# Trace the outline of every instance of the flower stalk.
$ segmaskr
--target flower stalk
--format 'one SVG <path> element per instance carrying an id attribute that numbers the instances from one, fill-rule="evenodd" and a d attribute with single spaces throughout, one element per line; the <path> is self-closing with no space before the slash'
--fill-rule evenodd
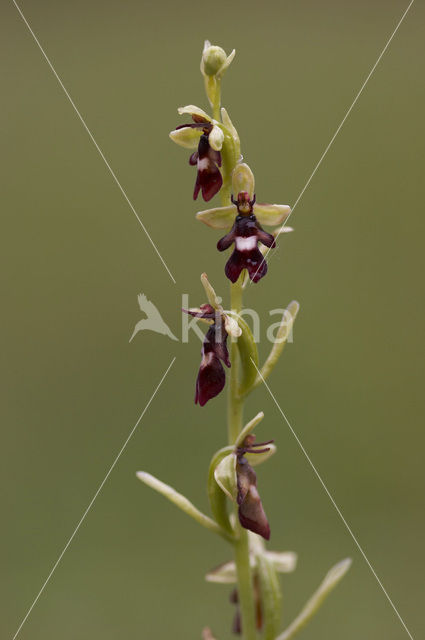
<path id="1" fill-rule="evenodd" d="M 235 529 L 237 538 L 234 543 L 234 554 L 237 578 L 240 611 L 242 627 L 245 640 L 256 640 L 257 636 L 252 573 L 251 574 L 248 532 L 238 522 Z M 243 428 L 243 418 L 244 398 L 239 395 L 240 381 L 240 370 L 241 364 L 236 340 L 231 340 L 230 357 L 232 364 L 228 394 L 228 445 L 234 445 Z M 243 307 L 242 276 L 234 283 L 230 283 L 230 306 L 233 313 L 239 316 Z M 228 166 L 227 162 L 223 162 L 223 186 L 230 185 L 232 174 L 236 165 L 236 160 L 234 166 Z M 222 207 L 228 205 L 230 200 L 230 189 L 221 194 Z"/>

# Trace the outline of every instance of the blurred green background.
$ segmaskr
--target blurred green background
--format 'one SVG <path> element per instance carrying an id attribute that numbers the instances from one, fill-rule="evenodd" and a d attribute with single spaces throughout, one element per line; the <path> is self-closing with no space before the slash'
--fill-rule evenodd
<path id="1" fill-rule="evenodd" d="M 204 301 L 198 275 L 205 270 L 220 293 L 228 295 L 223 269 L 225 258 L 214 249 L 219 234 L 196 222 L 193 214 L 205 205 L 191 201 L 195 172 L 187 163 L 188 153 L 169 142 L 168 132 L 182 121 L 175 109 L 189 102 L 207 108 L 198 68 L 204 38 L 238 52 L 225 78 L 223 100 L 241 135 L 244 156 L 255 172 L 258 200 L 293 204 L 403 12 L 408 1 L 290 1 L 190 3 L 82 0 L 22 2 L 20 6 L 178 282 L 174 286 L 30 35 L 12 2 L 4 2 L 1 9 L 2 165 L 1 301 L 2 405 L 1 637 L 12 637 L 171 360 L 178 359 L 20 633 L 21 640 L 149 638 L 199 638 L 202 626 L 210 624 L 220 640 L 230 637 L 229 588 L 204 582 L 203 573 L 229 557 L 229 549 L 135 479 L 135 470 L 146 469 L 184 492 L 206 511 L 205 478 L 210 455 L 225 442 L 224 393 L 201 410 L 192 403 L 201 343 L 194 337 L 187 346 L 146 331 L 127 343 L 140 314 L 136 296 L 141 291 L 154 301 L 176 335 L 181 335 L 181 292 L 187 292 L 193 305 Z M 282 238 L 266 279 L 248 290 L 245 303 L 261 310 L 265 328 L 269 309 L 285 306 L 294 297 L 302 303 L 293 341 L 269 382 L 272 389 L 414 637 L 422 637 L 425 629 L 420 609 L 424 562 L 423 445 L 423 206 L 424 20 L 424 5 L 415 3 L 291 218 L 296 233 Z M 257 435 L 277 440 L 279 454 L 259 471 L 259 485 L 272 528 L 271 548 L 298 551 L 298 571 L 284 578 L 284 623 L 289 623 L 332 563 L 352 555 L 353 569 L 302 636 L 304 640 L 402 639 L 407 635 L 266 391 L 259 389 L 248 401 L 247 419 L 262 409 L 267 416 Z M 269 347 L 263 336 L 259 351 L 264 359 Z"/>

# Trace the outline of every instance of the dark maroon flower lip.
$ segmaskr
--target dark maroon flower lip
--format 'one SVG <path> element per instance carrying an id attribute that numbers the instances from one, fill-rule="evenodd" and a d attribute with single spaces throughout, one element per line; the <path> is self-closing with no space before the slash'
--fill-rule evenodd
<path id="1" fill-rule="evenodd" d="M 176 130 L 189 127 L 203 130 L 199 141 L 198 150 L 191 155 L 189 159 L 189 164 L 193 166 L 197 165 L 197 175 L 192 199 L 196 200 L 200 191 L 204 200 L 209 201 L 221 188 L 223 180 L 219 169 L 222 163 L 220 152 L 212 148 L 209 143 L 209 135 L 213 128 L 213 124 L 205 120 L 200 116 L 192 115 L 194 123 L 179 125 Z"/>
<path id="2" fill-rule="evenodd" d="M 225 323 L 222 315 L 218 312 L 209 304 L 201 305 L 199 310 L 195 309 L 183 310 L 185 312 L 195 317 L 199 317 L 213 321 L 205 336 L 202 348 L 202 356 L 197 378 L 196 382 L 195 399 L 195 404 L 203 406 L 211 399 L 217 396 L 224 389 L 226 376 L 222 363 L 229 367 L 231 366 L 227 345 L 227 333 L 225 329 Z"/>
<path id="3" fill-rule="evenodd" d="M 270 248 L 275 248 L 275 240 L 273 236 L 262 229 L 253 212 L 255 197 L 251 200 L 246 192 L 240 192 L 236 201 L 232 195 L 232 201 L 237 207 L 238 213 L 231 231 L 218 241 L 217 245 L 218 251 L 223 251 L 235 244 L 234 250 L 225 266 L 225 274 L 230 281 L 235 283 L 244 269 L 248 272 L 249 278 L 255 283 L 265 276 L 268 270 L 267 263 L 258 247 L 258 241 Z"/>
<path id="4" fill-rule="evenodd" d="M 197 176 L 194 189 L 193 199 L 196 200 L 201 189 L 204 201 L 209 201 L 221 188 L 223 180 L 219 168 L 221 165 L 221 156 L 220 152 L 211 148 L 208 140 L 208 136 L 204 132 L 200 139 L 197 152 L 191 155 L 189 162 L 192 165 L 197 164 Z"/>
<path id="5" fill-rule="evenodd" d="M 269 450 L 267 447 L 272 441 L 262 443 L 254 444 L 255 436 L 249 435 L 245 440 L 242 446 L 236 449 L 236 467 L 237 487 L 238 491 L 237 495 L 238 513 L 241 526 L 261 536 L 267 540 L 270 538 L 270 527 L 262 505 L 261 499 L 257 489 L 257 477 L 255 471 L 249 464 L 245 456 L 246 453 L 262 453 Z"/>

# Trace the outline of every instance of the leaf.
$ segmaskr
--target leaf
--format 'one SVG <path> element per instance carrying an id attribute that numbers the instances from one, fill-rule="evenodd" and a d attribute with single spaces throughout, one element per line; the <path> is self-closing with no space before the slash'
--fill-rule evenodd
<path id="1" fill-rule="evenodd" d="M 351 558 L 346 558 L 331 568 L 318 588 L 308 601 L 300 613 L 285 631 L 278 636 L 276 640 L 290 640 L 302 629 L 317 612 L 333 589 L 335 588 L 350 568 L 352 562 Z"/>
<path id="2" fill-rule="evenodd" d="M 135 474 L 141 481 L 155 490 L 160 493 L 203 526 L 211 531 L 220 535 L 228 540 L 233 540 L 234 538 L 214 521 L 196 508 L 186 497 L 179 493 L 173 488 L 148 473 L 143 471 L 140 471 Z"/>

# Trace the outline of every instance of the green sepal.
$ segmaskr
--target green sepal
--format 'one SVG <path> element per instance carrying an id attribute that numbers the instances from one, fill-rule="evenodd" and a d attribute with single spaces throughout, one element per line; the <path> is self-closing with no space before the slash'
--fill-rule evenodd
<path id="1" fill-rule="evenodd" d="M 264 620 L 264 626 L 262 640 L 275 640 L 280 624 L 282 595 L 277 573 L 272 563 L 265 554 L 259 554 L 256 558 L 258 575 L 260 584 L 260 591 Z"/>
<path id="2" fill-rule="evenodd" d="M 225 456 L 216 467 L 214 471 L 214 476 L 217 483 L 225 494 L 233 501 L 236 501 L 237 493 L 236 461 L 236 455 L 234 451 Z"/>
<path id="3" fill-rule="evenodd" d="M 204 118 L 207 122 L 211 122 L 211 117 L 203 110 L 195 105 L 186 105 L 186 106 L 178 108 L 178 111 L 179 115 L 195 115 L 199 117 Z"/>
<path id="4" fill-rule="evenodd" d="M 248 192 L 250 198 L 252 199 L 255 191 L 255 179 L 253 174 L 249 166 L 245 163 L 238 163 L 235 168 L 232 175 L 232 187 L 233 193 L 236 197 L 241 192 Z"/>
<path id="5" fill-rule="evenodd" d="M 239 146 L 227 128 L 223 127 L 224 139 L 221 151 L 223 184 L 222 189 L 227 196 L 229 204 L 230 204 L 230 195 L 232 191 L 232 179 L 231 177 L 235 167 L 240 158 L 240 150 Z"/>
<path id="6" fill-rule="evenodd" d="M 221 109 L 222 122 L 223 124 L 229 132 L 233 139 L 234 140 L 235 148 L 238 154 L 240 154 L 240 141 L 238 133 L 231 120 L 226 109 L 223 106 Z"/>
<path id="7" fill-rule="evenodd" d="M 214 519 L 220 527 L 229 533 L 233 534 L 233 528 L 230 521 L 227 506 L 226 495 L 217 483 L 215 476 L 215 471 L 217 467 L 223 459 L 234 451 L 233 447 L 229 446 L 221 449 L 214 454 L 209 467 L 207 489 L 212 514 Z"/>
<path id="8" fill-rule="evenodd" d="M 213 229 L 230 229 L 234 223 L 237 213 L 236 207 L 233 204 L 225 207 L 219 207 L 201 211 L 196 213 L 196 218 Z"/>
<path id="9" fill-rule="evenodd" d="M 245 439 L 262 420 L 264 417 L 264 413 L 261 411 L 251 420 L 244 426 L 237 439 L 235 445 L 237 447 L 241 447 Z"/>
<path id="10" fill-rule="evenodd" d="M 203 133 L 198 129 L 191 128 L 189 127 L 179 129 L 175 129 L 168 134 L 172 141 L 181 146 L 188 149 L 195 149 L 198 147 L 200 138 Z"/>
<path id="11" fill-rule="evenodd" d="M 282 223 L 289 217 L 291 210 L 288 205 L 255 203 L 254 208 L 254 214 L 261 225 L 274 226 Z"/>

